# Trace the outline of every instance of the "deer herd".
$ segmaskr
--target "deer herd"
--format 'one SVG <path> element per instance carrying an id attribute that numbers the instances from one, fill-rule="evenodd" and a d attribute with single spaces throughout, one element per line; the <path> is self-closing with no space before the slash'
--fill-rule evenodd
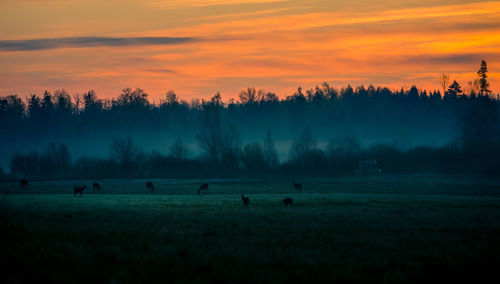
<path id="1" fill-rule="evenodd" d="M 83 197 L 83 192 L 86 188 L 86 185 L 76 186 L 72 189 L 75 197 L 78 195 Z M 202 193 L 207 193 L 209 184 L 205 183 L 201 184 L 196 193 L 196 194 L 200 195 Z M 282 202 L 286 208 L 293 205 L 293 199 L 290 197 L 283 199 Z M 97 181 L 92 184 L 93 192 L 101 193 L 101 186 Z M 296 192 L 302 193 L 302 183 L 296 183 L 294 180 L 292 183 Z M 242 194 L 241 197 L 244 207 L 249 207 L 250 198 Z M 25 179 L 20 179 L 19 184 L 20 188 L 26 190 L 28 186 L 28 181 Z M 153 194 L 154 190 L 154 184 L 150 181 L 145 182 L 147 192 L 151 191 Z"/>

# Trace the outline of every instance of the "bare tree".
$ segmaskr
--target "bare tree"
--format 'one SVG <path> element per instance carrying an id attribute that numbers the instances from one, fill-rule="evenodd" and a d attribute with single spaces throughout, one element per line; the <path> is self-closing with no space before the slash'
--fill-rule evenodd
<path id="1" fill-rule="evenodd" d="M 80 108 L 81 98 L 79 94 L 77 93 L 73 95 L 74 105 L 74 112 L 78 114 L 80 112 Z"/>
<path id="2" fill-rule="evenodd" d="M 232 124 L 227 127 L 227 128 L 226 132 L 224 136 L 224 148 L 227 150 L 234 152 L 239 152 L 239 151 L 241 147 L 241 142 L 240 135 L 236 127 Z"/>
<path id="3" fill-rule="evenodd" d="M 442 87 L 443 91 L 443 95 L 445 94 L 450 80 L 450 76 L 446 74 L 442 73 L 439 78 L 440 84 Z"/>
<path id="4" fill-rule="evenodd" d="M 126 170 L 132 169 L 133 164 L 137 161 L 139 151 L 130 138 L 126 139 L 119 139 L 115 138 L 112 143 L 110 151 L 111 156 L 113 160 L 114 160 Z"/>
<path id="5" fill-rule="evenodd" d="M 274 143 L 272 136 L 270 131 L 267 131 L 266 139 L 265 139 L 264 143 L 263 152 L 264 160 L 267 166 L 272 169 L 276 167 L 279 163 L 277 152 Z"/>
<path id="6" fill-rule="evenodd" d="M 354 138 L 350 137 L 339 139 L 332 139 L 327 146 L 327 152 L 330 158 L 338 158 L 342 159 L 357 158 L 361 153 L 361 146 L 359 142 Z"/>
<path id="7" fill-rule="evenodd" d="M 210 124 L 208 121 L 197 136 L 199 144 L 204 151 L 208 159 L 213 160 L 220 160 L 222 152 L 224 145 L 222 130 L 218 122 L 211 122 Z"/>
<path id="8" fill-rule="evenodd" d="M 171 145 L 170 150 L 170 154 L 173 158 L 178 160 L 182 160 L 186 159 L 188 154 L 188 150 L 186 146 L 183 144 L 181 140 L 177 140 Z"/>
<path id="9" fill-rule="evenodd" d="M 165 102 L 169 105 L 175 105 L 179 104 L 179 100 L 177 95 L 173 90 L 169 90 L 166 94 L 166 97 Z"/>
<path id="10" fill-rule="evenodd" d="M 218 92 L 208 103 L 204 101 L 201 107 L 203 108 L 203 115 L 201 123 L 202 125 L 201 130 L 197 136 L 198 141 L 206 156 L 210 160 L 215 161 L 219 161 L 221 158 L 225 140 L 221 124 L 220 117 L 220 108 L 222 105 L 221 98 Z"/>
<path id="11" fill-rule="evenodd" d="M 314 138 L 312 136 L 312 132 L 309 127 L 302 132 L 302 133 L 299 138 L 299 140 L 294 143 L 291 149 L 290 154 L 292 159 L 298 159 L 305 154 L 309 153 L 312 150 L 316 147 L 316 142 Z"/>
<path id="12" fill-rule="evenodd" d="M 65 179 L 70 167 L 71 162 L 71 158 L 69 149 L 67 145 L 65 144 L 60 144 L 58 150 L 58 156 L 57 154 L 58 159 L 57 162 L 63 179 Z"/>
<path id="13" fill-rule="evenodd" d="M 240 135 L 238 131 L 235 126 L 231 124 L 225 128 L 227 128 L 224 134 L 223 147 L 222 155 L 221 159 L 221 163 L 224 168 L 234 170 L 240 167 L 239 160 L 241 153 L 241 142 Z"/>
<path id="14" fill-rule="evenodd" d="M 361 155 L 362 149 L 360 144 L 355 138 L 349 137 L 344 138 L 331 139 L 327 146 L 326 152 L 330 162 L 340 169 L 349 169 L 355 167 L 357 161 Z"/>
<path id="15" fill-rule="evenodd" d="M 247 90 L 242 91 L 239 95 L 240 102 L 243 104 L 252 104 L 258 101 L 259 98 L 258 97 L 261 93 L 262 92 L 257 93 L 256 89 L 252 87 L 253 88 L 247 88 Z"/>

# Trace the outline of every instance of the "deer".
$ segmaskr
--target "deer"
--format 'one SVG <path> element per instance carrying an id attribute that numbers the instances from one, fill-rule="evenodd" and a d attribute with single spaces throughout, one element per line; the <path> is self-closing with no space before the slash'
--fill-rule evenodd
<path id="1" fill-rule="evenodd" d="M 148 191 L 150 188 L 153 193 L 154 191 L 154 186 L 152 182 L 151 181 L 147 181 L 146 183 L 146 187 Z"/>
<path id="2" fill-rule="evenodd" d="M 101 190 L 101 188 L 99 183 L 95 182 L 94 182 L 92 186 L 93 186 L 93 191 L 94 193 L 97 189 L 98 194 Z"/>
<path id="3" fill-rule="evenodd" d="M 208 184 L 204 183 L 206 184 L 202 184 L 199 188 L 197 192 L 197 194 L 200 194 L 202 192 L 206 192 L 208 189 Z"/>
<path id="4" fill-rule="evenodd" d="M 21 179 L 19 183 L 19 186 L 23 189 L 27 189 L 28 185 L 28 181 L 25 179 Z"/>
<path id="5" fill-rule="evenodd" d="M 245 197 L 242 193 L 241 198 L 243 202 L 244 207 L 249 207 L 249 199 L 250 201 L 249 197 Z"/>
<path id="6" fill-rule="evenodd" d="M 74 196 L 77 197 L 75 196 L 79 193 L 81 197 L 83 192 L 86 188 L 86 185 L 82 185 L 84 186 L 78 187 L 79 186 L 74 187 Z"/>
<path id="7" fill-rule="evenodd" d="M 288 205 L 292 206 L 293 204 L 293 199 L 289 197 L 284 199 L 282 200 L 284 201 L 282 201 L 286 208 L 287 206 L 288 208 Z"/>
<path id="8" fill-rule="evenodd" d="M 296 191 L 301 192 L 302 192 L 302 184 L 298 183 L 294 183 L 296 182 L 294 181 L 292 182 L 294 186 Z"/>

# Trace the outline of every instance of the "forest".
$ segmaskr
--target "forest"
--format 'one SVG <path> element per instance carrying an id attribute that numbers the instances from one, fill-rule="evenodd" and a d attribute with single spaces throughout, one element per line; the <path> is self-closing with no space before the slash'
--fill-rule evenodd
<path id="1" fill-rule="evenodd" d="M 66 90 L 46 91 L 41 96 L 33 94 L 24 99 L 17 95 L 0 97 L 0 121 L 1 125 L 0 146 L 0 175 L 2 179 L 15 179 L 23 177 L 38 180 L 93 178 L 194 178 L 352 175 L 360 160 L 376 160 L 384 173 L 438 172 L 443 173 L 474 173 L 498 175 L 500 168 L 497 161 L 500 157 L 499 98 L 488 89 L 486 62 L 483 61 L 478 72 L 479 79 L 470 84 L 466 91 L 456 80 L 450 84 L 449 76 L 441 75 L 443 90 L 426 91 L 413 86 L 407 89 L 393 90 L 385 87 L 367 86 L 336 88 L 326 83 L 304 91 L 300 86 L 295 93 L 281 99 L 273 92 L 252 88 L 244 89 L 237 99 L 223 100 L 219 92 L 208 99 L 181 100 L 174 91 L 168 91 L 160 102 L 151 101 L 144 90 L 125 88 L 117 98 L 99 98 L 94 90 L 71 96 Z"/>

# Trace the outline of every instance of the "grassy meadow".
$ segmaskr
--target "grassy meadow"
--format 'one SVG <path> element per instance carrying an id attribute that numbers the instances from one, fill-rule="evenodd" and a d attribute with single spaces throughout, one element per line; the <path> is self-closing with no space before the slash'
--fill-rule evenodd
<path id="1" fill-rule="evenodd" d="M 52 283 L 79 283 L 91 281 L 98 283 L 145 283 L 149 282 L 176 283 L 217 282 L 260 283 L 297 281 L 403 283 L 480 281 L 495 275 L 500 259 L 500 181 L 486 178 L 414 175 L 408 176 L 351 177 L 303 180 L 304 193 L 296 193 L 290 180 L 153 180 L 155 193 L 146 192 L 145 180 L 101 180 L 102 193 L 94 193 L 87 187 L 82 197 L 73 197 L 72 187 L 84 184 L 91 188 L 92 181 L 32 182 L 25 191 L 15 183 L 0 184 L 0 260 L 3 264 L 2 283 L 20 283 L 46 280 Z M 196 195 L 196 190 L 203 181 L 210 184 L 207 194 Z M 251 199 L 249 208 L 244 208 L 240 196 L 242 192 Z M 286 197 L 293 197 L 293 207 L 285 208 L 281 200 Z"/>

